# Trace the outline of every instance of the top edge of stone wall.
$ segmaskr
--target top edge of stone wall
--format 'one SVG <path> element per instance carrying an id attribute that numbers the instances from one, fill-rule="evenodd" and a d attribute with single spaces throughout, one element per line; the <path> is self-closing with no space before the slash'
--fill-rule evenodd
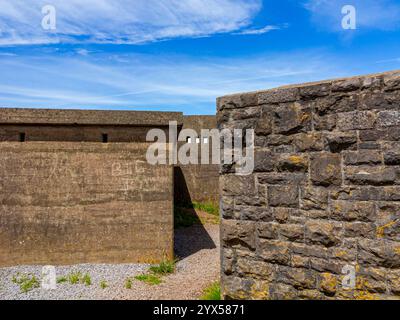
<path id="1" fill-rule="evenodd" d="M 178 125 L 182 125 L 183 121 L 183 113 L 179 112 L 138 111 L 118 111 L 96 110 L 82 110 L 60 109 L 40 109 L 18 108 L 0 108 L 0 124 L 38 124 L 61 125 L 100 125 L 123 126 L 168 126 L 169 121 L 177 121 Z"/>
<path id="2" fill-rule="evenodd" d="M 225 95 L 217 98 L 217 107 L 218 111 L 227 108 L 233 108 L 257 106 L 261 104 L 293 102 L 302 99 L 311 99 L 326 96 L 333 92 L 347 92 L 376 87 L 385 87 L 385 90 L 400 90 L 400 70 L 393 70 L 393 71 L 349 77 L 331 79 L 319 81 L 288 85 L 262 90 Z"/>

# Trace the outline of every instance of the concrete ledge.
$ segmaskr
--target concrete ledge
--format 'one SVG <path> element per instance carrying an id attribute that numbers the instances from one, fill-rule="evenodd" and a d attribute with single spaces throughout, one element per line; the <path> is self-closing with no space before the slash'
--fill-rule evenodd
<path id="1" fill-rule="evenodd" d="M 18 124 L 75 125 L 108 125 L 117 126 L 121 125 L 142 126 L 167 126 L 170 121 L 177 121 L 180 126 L 183 122 L 183 114 L 180 112 L 159 112 L 137 111 L 114 111 L 92 110 L 77 110 L 37 109 L 15 108 L 0 108 L 0 124 Z"/>

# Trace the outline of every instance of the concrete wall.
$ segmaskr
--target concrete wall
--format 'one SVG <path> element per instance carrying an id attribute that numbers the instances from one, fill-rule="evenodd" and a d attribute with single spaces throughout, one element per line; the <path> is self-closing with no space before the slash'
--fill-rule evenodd
<path id="1" fill-rule="evenodd" d="M 193 201 L 198 202 L 219 202 L 218 184 L 219 174 L 219 164 L 215 165 L 211 164 L 211 153 L 212 139 L 208 139 L 208 144 L 204 144 L 204 141 L 200 139 L 198 144 L 199 148 L 199 159 L 200 157 L 200 148 L 206 146 L 210 152 L 210 164 L 188 165 L 179 165 L 175 167 L 175 202 L 178 204 L 188 204 Z M 201 137 L 201 129 L 216 129 L 217 125 L 216 120 L 216 116 L 184 116 L 182 129 L 192 129 L 196 131 L 199 137 Z"/>
<path id="2" fill-rule="evenodd" d="M 200 135 L 200 130 L 206 128 L 216 128 L 216 116 L 194 116 L 184 117 L 180 112 L 105 111 L 87 110 L 24 109 L 0 109 L 0 266 L 23 264 L 64 264 L 90 262 L 154 262 L 173 257 L 173 200 L 187 204 L 193 201 L 218 201 L 218 165 L 160 166 L 147 165 L 145 157 L 149 144 L 144 143 L 149 129 L 158 128 L 168 132 L 169 121 L 175 121 L 179 128 L 194 128 Z"/>
<path id="3" fill-rule="evenodd" d="M 22 143 L 8 142 L 0 142 L 0 266 L 6 266 L 22 264 L 70 264 L 94 262 L 99 263 L 156 262 L 164 258 L 173 258 L 173 166 L 152 166 L 146 163 L 145 156 L 148 144 L 109 143 L 31 142 Z"/>
<path id="4" fill-rule="evenodd" d="M 23 133 L 25 141 L 69 141 L 102 142 L 104 133 L 107 136 L 108 142 L 146 142 L 146 135 L 149 130 L 153 128 L 159 128 L 168 131 L 168 126 L 170 121 L 175 121 L 181 126 L 184 118 L 181 112 L 157 112 L 135 111 L 111 111 L 89 110 L 67 110 L 45 109 L 28 109 L 0 108 L 0 141 L 19 141 Z"/>
<path id="5" fill-rule="evenodd" d="M 400 299 L 400 72 L 301 85 L 218 98 L 218 115 L 220 128 L 254 128 L 256 133 L 256 171 L 250 176 L 236 176 L 223 171 L 220 178 L 222 217 L 222 287 L 224 298 L 251 299 Z M 355 266 L 357 283 L 353 289 L 345 289 L 342 284 L 344 266 Z"/>

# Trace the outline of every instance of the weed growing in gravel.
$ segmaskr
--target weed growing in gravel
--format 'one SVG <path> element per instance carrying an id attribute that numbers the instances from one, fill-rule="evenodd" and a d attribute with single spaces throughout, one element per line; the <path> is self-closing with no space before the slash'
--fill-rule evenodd
<path id="1" fill-rule="evenodd" d="M 72 272 L 65 276 L 61 276 L 57 278 L 57 283 L 59 284 L 69 282 L 69 284 L 73 285 L 81 283 L 87 286 L 90 286 L 92 283 L 91 276 L 87 273 L 86 272 L 83 276 L 81 272 Z"/>
<path id="2" fill-rule="evenodd" d="M 70 284 L 77 284 L 79 283 L 82 276 L 80 272 L 73 272 L 68 275 L 68 280 Z"/>
<path id="3" fill-rule="evenodd" d="M 203 294 L 200 298 L 200 300 L 221 300 L 221 295 L 220 284 L 219 282 L 215 282 L 203 290 Z"/>
<path id="4" fill-rule="evenodd" d="M 175 270 L 175 265 L 176 261 L 174 260 L 172 261 L 164 260 L 158 265 L 154 265 L 149 268 L 149 271 L 155 274 L 164 275 L 173 273 Z"/>
<path id="5" fill-rule="evenodd" d="M 127 278 L 125 282 L 125 288 L 127 289 L 131 289 L 132 287 L 132 280 L 131 278 Z"/>
<path id="6" fill-rule="evenodd" d="M 59 276 L 61 277 L 57 277 L 57 283 L 59 284 L 63 283 L 68 282 L 68 278 L 65 276 Z"/>
<path id="7" fill-rule="evenodd" d="M 92 284 L 90 275 L 87 273 L 81 278 L 81 282 L 87 286 L 90 286 Z"/>
<path id="8" fill-rule="evenodd" d="M 103 281 L 100 281 L 100 285 L 101 289 L 104 289 L 108 287 L 108 285 L 106 281 L 105 280 L 101 280 Z"/>
<path id="9" fill-rule="evenodd" d="M 39 288 L 40 286 L 38 279 L 33 275 L 29 274 L 25 275 L 21 275 L 19 272 L 17 275 L 12 277 L 12 282 L 19 285 L 20 287 L 21 292 L 26 293 L 29 291 L 33 290 L 35 288 Z"/>
<path id="10" fill-rule="evenodd" d="M 162 281 L 160 277 L 160 276 L 153 274 L 143 274 L 141 275 L 135 276 L 135 279 L 141 281 L 142 281 L 150 285 L 157 285 L 163 282 Z"/>

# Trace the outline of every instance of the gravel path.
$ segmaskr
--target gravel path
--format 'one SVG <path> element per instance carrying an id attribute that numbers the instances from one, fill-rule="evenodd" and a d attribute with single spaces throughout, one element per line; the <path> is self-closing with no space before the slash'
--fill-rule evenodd
<path id="1" fill-rule="evenodd" d="M 40 288 L 34 289 L 26 293 L 22 293 L 18 285 L 12 282 L 12 278 L 18 274 L 32 274 L 40 278 L 42 266 L 21 266 L 5 268 L 0 268 L 0 300 L 17 299 L 21 300 L 44 299 L 80 300 L 101 299 L 127 299 L 138 300 L 143 299 L 147 300 L 156 299 L 198 299 L 202 292 L 203 288 L 219 278 L 219 225 L 196 225 L 191 227 L 177 230 L 175 236 L 175 248 L 176 254 L 180 259 L 176 266 L 176 272 L 163 278 L 163 284 L 151 286 L 133 279 L 132 289 L 125 289 L 125 279 L 147 272 L 149 265 L 143 264 L 86 264 L 56 267 L 57 276 L 65 276 L 72 272 L 78 271 L 82 274 L 89 273 L 92 283 L 89 287 L 82 284 L 72 285 L 68 283 L 57 284 L 57 290 L 45 290 Z M 105 281 L 108 286 L 103 289 L 99 286 L 101 281 Z"/>

